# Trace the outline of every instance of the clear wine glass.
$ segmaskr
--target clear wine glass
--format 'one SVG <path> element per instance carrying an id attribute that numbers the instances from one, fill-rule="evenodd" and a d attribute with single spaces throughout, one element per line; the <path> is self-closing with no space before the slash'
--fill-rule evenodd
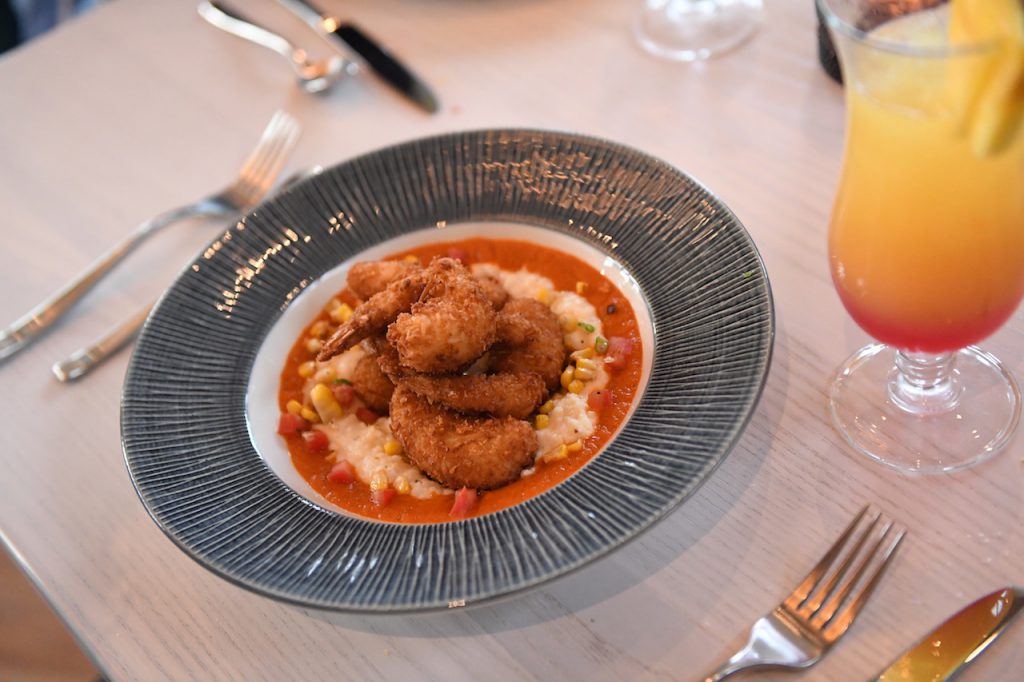
<path id="1" fill-rule="evenodd" d="M 645 0 L 644 7 L 636 23 L 634 33 L 641 46 L 650 53 L 660 57 L 680 61 L 692 61 L 704 59 L 736 47 L 753 35 L 759 25 L 763 0 Z"/>
<path id="2" fill-rule="evenodd" d="M 1020 420 L 1021 397 L 1017 382 L 995 357 L 973 345 L 998 330 L 1013 313 L 1024 294 L 1024 138 L 1005 115 L 1022 102 L 995 99 L 979 76 L 1001 66 L 999 41 L 949 40 L 951 6 L 941 1 L 871 2 L 864 0 L 816 0 L 835 42 L 843 72 L 847 106 L 846 142 L 842 173 L 829 228 L 829 256 L 834 286 L 851 317 L 878 341 L 858 351 L 839 369 L 830 388 L 830 408 L 835 427 L 856 450 L 899 470 L 930 473 L 955 471 L 982 462 L 1006 445 Z"/>

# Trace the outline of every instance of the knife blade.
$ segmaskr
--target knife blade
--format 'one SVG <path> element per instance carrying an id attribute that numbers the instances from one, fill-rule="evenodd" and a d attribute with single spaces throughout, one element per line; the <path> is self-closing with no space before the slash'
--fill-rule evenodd
<path id="1" fill-rule="evenodd" d="M 363 58 L 370 68 L 392 86 L 430 113 L 435 113 L 439 108 L 439 103 L 435 95 L 425 83 L 379 44 L 352 22 L 344 21 L 320 9 L 308 0 L 279 0 L 279 2 L 324 36 L 334 36 Z"/>
<path id="2" fill-rule="evenodd" d="M 1024 604 L 1024 591 L 1011 587 L 1005 587 L 983 597 L 968 605 L 942 623 L 906 651 L 875 678 L 875 682 L 939 682 L 953 679 L 966 666 L 981 654 L 1005 629 Z"/>

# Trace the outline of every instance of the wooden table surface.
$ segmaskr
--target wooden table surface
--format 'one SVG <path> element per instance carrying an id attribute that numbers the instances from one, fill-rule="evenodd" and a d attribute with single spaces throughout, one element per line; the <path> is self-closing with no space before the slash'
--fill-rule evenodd
<path id="1" fill-rule="evenodd" d="M 319 98 L 300 92 L 278 56 L 214 30 L 197 16 L 193 0 L 117 0 L 0 59 L 0 292 L 0 321 L 14 320 L 145 218 L 227 183 L 274 110 L 283 105 L 302 121 L 305 133 L 288 169 L 334 163 L 384 145 L 441 132 L 503 125 L 568 130 L 609 138 L 660 157 L 698 178 L 735 210 L 763 254 L 775 297 L 778 327 L 773 365 L 757 412 L 729 458 L 689 500 L 639 539 L 577 572 L 523 596 L 476 608 L 423 616 L 373 617 L 311 613 L 241 590 L 217 577 L 181 553 L 150 519 L 131 486 L 121 455 L 118 411 L 127 351 L 76 385 L 58 384 L 49 365 L 150 302 L 219 228 L 199 221 L 172 228 L 149 243 L 95 290 L 63 325 L 0 367 L 2 394 L 0 529 L 7 544 L 110 678 L 148 680 L 479 679 L 696 680 L 730 654 L 751 622 L 775 605 L 865 502 L 873 501 L 909 527 L 909 537 L 871 603 L 842 643 L 804 679 L 863 680 L 952 610 L 992 589 L 1024 580 L 1024 450 L 1018 437 L 999 458 L 962 474 L 926 478 L 901 475 L 851 454 L 829 425 L 824 389 L 833 368 L 868 339 L 847 317 L 829 281 L 825 250 L 826 224 L 841 159 L 844 111 L 841 88 L 826 77 L 816 60 L 815 21 L 811 0 L 768 1 L 760 33 L 740 50 L 706 64 L 684 65 L 654 60 L 636 47 L 629 32 L 640 3 L 617 0 L 556 0 L 327 3 L 350 13 L 436 87 L 444 108 L 428 117 L 372 77 L 360 77 Z M 1021 625 L 961 679 L 1014 680 L 1024 677 Z M 983 345 L 1024 376 L 1024 314 L 1020 314 Z M 326 47 L 270 0 L 245 4 L 248 10 L 318 50 Z"/>

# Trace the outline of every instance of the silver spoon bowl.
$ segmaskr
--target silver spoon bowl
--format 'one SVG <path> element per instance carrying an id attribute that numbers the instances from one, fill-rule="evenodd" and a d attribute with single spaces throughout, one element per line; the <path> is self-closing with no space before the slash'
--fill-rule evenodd
<path id="1" fill-rule="evenodd" d="M 306 92 L 317 93 L 326 91 L 339 81 L 358 72 L 358 67 L 356 63 L 337 55 L 318 60 L 312 60 L 306 51 L 297 47 L 281 36 L 257 24 L 234 9 L 217 0 L 204 0 L 196 7 L 200 16 L 215 27 L 239 37 L 272 50 L 287 60 L 297 76 L 300 85 Z"/>

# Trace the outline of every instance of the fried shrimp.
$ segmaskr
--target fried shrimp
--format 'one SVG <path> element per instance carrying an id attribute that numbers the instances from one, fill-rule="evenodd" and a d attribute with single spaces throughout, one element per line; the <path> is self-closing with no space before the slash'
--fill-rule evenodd
<path id="1" fill-rule="evenodd" d="M 460 412 L 474 414 L 488 414 L 499 417 L 508 416 L 518 419 L 527 418 L 549 394 L 544 381 L 539 375 L 532 373 L 506 373 L 502 374 L 473 374 L 437 377 L 424 375 L 413 375 L 400 379 L 400 383 L 428 401 Z"/>
<path id="2" fill-rule="evenodd" d="M 420 372 L 439 373 L 453 371 L 468 365 L 485 352 L 495 339 L 495 311 L 477 282 L 458 261 L 450 258 L 437 258 L 426 268 L 413 269 L 405 276 L 395 280 L 357 306 L 349 320 L 341 325 L 324 344 L 316 358 L 321 361 L 327 360 L 367 338 L 387 329 L 388 341 L 397 347 L 403 365 Z"/>
<path id="3" fill-rule="evenodd" d="M 556 390 L 559 385 L 559 378 L 565 366 L 567 352 L 564 343 L 563 334 L 557 318 L 548 306 L 533 299 L 515 298 L 509 301 L 498 315 L 497 327 L 498 341 L 491 350 L 491 370 L 499 374 L 522 372 L 534 373 L 540 376 L 549 390 Z"/>
<path id="4" fill-rule="evenodd" d="M 422 268 L 417 261 L 368 261 L 354 264 L 347 275 L 347 286 L 358 298 L 365 300 L 384 289 L 392 283 Z M 487 272 L 472 272 L 473 275 L 496 311 L 502 308 L 510 296 L 497 277 Z"/>
<path id="5" fill-rule="evenodd" d="M 504 306 L 510 297 L 509 293 L 502 285 L 498 278 L 492 275 L 483 273 L 474 273 L 475 278 L 494 309 L 499 312 Z"/>
<path id="6" fill-rule="evenodd" d="M 358 298 L 365 300 L 388 287 L 392 283 L 401 279 L 422 268 L 418 262 L 402 261 L 369 261 L 353 264 L 347 276 L 347 286 Z"/>
<path id="7" fill-rule="evenodd" d="M 430 477 L 450 488 L 494 489 L 517 479 L 524 468 L 533 462 L 538 443 L 534 430 L 527 422 L 507 417 L 485 417 L 464 415 L 429 402 L 407 387 L 398 385 L 391 401 L 391 429 L 403 447 L 408 459 Z"/>
<path id="8" fill-rule="evenodd" d="M 407 275 L 392 282 L 357 306 L 349 320 L 341 325 L 324 344 L 316 359 L 320 361 L 324 361 L 352 347 L 364 339 L 381 332 L 397 318 L 399 314 L 412 308 L 413 304 L 419 299 L 435 270 L 431 268 L 415 269 Z"/>
<path id="9" fill-rule="evenodd" d="M 422 295 L 409 311 L 399 314 L 387 330 L 387 340 L 398 352 L 401 365 L 416 372 L 437 374 L 458 371 L 473 363 L 491 346 L 496 337 L 496 314 L 490 302 L 473 276 L 456 260 L 449 258 L 438 258 L 424 272 L 430 273 Z"/>
<path id="10" fill-rule="evenodd" d="M 395 385 L 388 376 L 381 368 L 376 355 L 368 353 L 358 361 L 353 370 L 350 378 L 354 392 L 371 409 L 379 413 L 387 413 Z"/>

